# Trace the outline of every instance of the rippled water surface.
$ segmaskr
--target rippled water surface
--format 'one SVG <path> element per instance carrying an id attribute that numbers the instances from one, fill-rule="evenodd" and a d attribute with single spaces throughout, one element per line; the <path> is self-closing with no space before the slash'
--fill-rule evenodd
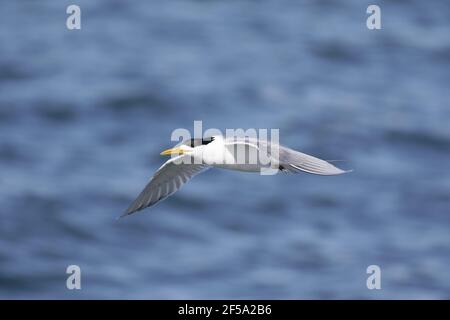
<path id="1" fill-rule="evenodd" d="M 450 27 L 448 2 L 404 1 L 382 3 L 382 30 L 370 31 L 365 26 L 367 1 L 279 1 L 81 1 L 82 30 L 68 31 L 65 25 L 67 1 L 10 1 L 2 3 L 0 29 L 0 298 L 161 298 L 327 298 L 450 298 L 450 123 Z M 193 120 L 202 120 L 204 128 L 279 128 L 281 143 L 326 159 L 345 159 L 354 172 L 340 177 L 289 175 L 264 176 L 219 170 L 205 172 L 167 201 L 129 218 L 116 220 L 163 161 L 158 152 L 172 145 L 170 138 L 173 128 L 193 129 Z M 82 271 L 82 291 L 68 291 L 65 286 L 67 265 L 78 264 Z M 366 289 L 366 267 L 373 264 L 382 267 L 382 290 Z"/>

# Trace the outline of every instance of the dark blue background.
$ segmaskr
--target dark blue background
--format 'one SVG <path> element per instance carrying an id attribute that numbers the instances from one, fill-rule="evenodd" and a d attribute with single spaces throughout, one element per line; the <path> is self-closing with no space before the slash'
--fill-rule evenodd
<path id="1" fill-rule="evenodd" d="M 366 7 L 374 2 L 358 1 L 178 1 L 2 1 L 0 24 L 0 298 L 356 298 L 450 298 L 450 92 L 450 4 L 445 1 L 381 1 L 382 30 L 371 31 L 366 28 Z M 168 200 L 128 219 L 116 220 L 164 160 L 158 152 L 174 144 L 169 138 L 173 128 L 193 128 L 193 120 L 202 120 L 204 128 L 280 128 L 281 143 L 326 159 L 346 159 L 355 172 L 338 178 L 303 175 L 263 176 L 210 169 Z M 82 267 L 82 291 L 67 291 L 65 270 L 72 263 Z M 66 7 L 75 2 L 82 10 L 82 30 L 69 31 L 66 27 Z M 367 265 L 378 264 L 382 271 L 382 290 L 366 289 Z"/>

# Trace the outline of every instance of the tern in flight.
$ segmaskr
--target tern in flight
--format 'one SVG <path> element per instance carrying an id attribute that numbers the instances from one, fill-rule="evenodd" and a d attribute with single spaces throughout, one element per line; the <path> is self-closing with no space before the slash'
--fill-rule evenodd
<path id="1" fill-rule="evenodd" d="M 251 138 L 225 137 L 219 135 L 201 139 L 190 139 L 185 141 L 173 148 L 164 151 L 160 154 L 173 156 L 159 168 L 143 190 L 122 216 L 126 216 L 156 204 L 176 192 L 184 184 L 196 175 L 212 167 L 249 172 L 261 172 L 268 169 L 277 172 L 297 173 L 302 172 L 319 175 L 337 175 L 351 171 L 345 171 L 324 160 L 302 153 L 281 145 L 266 140 Z M 261 150 L 265 150 L 266 158 L 262 161 Z M 251 154 L 258 155 L 251 161 Z"/>

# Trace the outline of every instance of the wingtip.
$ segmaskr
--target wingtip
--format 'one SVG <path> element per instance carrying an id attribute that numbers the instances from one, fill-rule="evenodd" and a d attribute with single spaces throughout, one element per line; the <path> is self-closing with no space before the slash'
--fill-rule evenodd
<path id="1" fill-rule="evenodd" d="M 117 221 L 129 215 L 126 211 L 125 213 L 124 213 L 117 217 L 116 218 L 115 220 Z"/>
<path id="2" fill-rule="evenodd" d="M 350 173 L 354 171 L 354 169 L 347 169 L 349 170 L 345 169 L 338 168 L 341 172 L 341 174 Z"/>
<path id="3" fill-rule="evenodd" d="M 140 211 L 146 207 L 141 206 L 137 207 L 136 207 L 132 205 L 122 214 L 118 217 L 115 219 L 118 220 L 128 216 L 136 213 Z"/>
<path id="4" fill-rule="evenodd" d="M 353 172 L 353 169 L 347 170 L 345 170 L 338 168 L 339 170 L 339 172 L 335 173 L 338 175 L 345 174 Z"/>
<path id="5" fill-rule="evenodd" d="M 137 211 L 139 210 L 133 210 L 127 209 L 124 213 L 117 217 L 116 220 L 119 220 L 132 214 Z"/>

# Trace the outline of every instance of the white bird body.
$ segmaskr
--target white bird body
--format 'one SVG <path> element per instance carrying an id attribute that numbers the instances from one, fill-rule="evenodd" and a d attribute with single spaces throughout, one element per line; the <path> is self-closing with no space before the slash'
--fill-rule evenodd
<path id="1" fill-rule="evenodd" d="M 276 172 L 280 171 L 294 173 L 305 172 L 320 175 L 336 175 L 348 172 L 340 169 L 326 161 L 265 140 L 234 137 L 225 139 L 221 136 L 215 136 L 204 139 L 192 139 L 183 142 L 177 147 L 163 151 L 161 154 L 174 156 L 161 166 L 141 193 L 122 216 L 128 215 L 153 205 L 174 193 L 185 183 L 196 175 L 212 167 L 249 172 L 263 172 L 268 169 Z"/>
<path id="2" fill-rule="evenodd" d="M 253 144 L 241 144 L 225 140 L 222 136 L 215 136 L 213 141 L 210 143 L 196 147 L 192 156 L 194 160 L 194 163 L 204 163 L 212 167 L 238 171 L 253 172 L 260 172 L 263 167 L 268 167 L 257 161 L 252 162 L 248 161 L 239 161 L 239 153 L 234 150 L 234 146 L 240 147 L 241 146 L 249 148 L 257 155 L 258 147 Z M 244 150 L 244 152 L 250 153 L 252 151 Z"/>

